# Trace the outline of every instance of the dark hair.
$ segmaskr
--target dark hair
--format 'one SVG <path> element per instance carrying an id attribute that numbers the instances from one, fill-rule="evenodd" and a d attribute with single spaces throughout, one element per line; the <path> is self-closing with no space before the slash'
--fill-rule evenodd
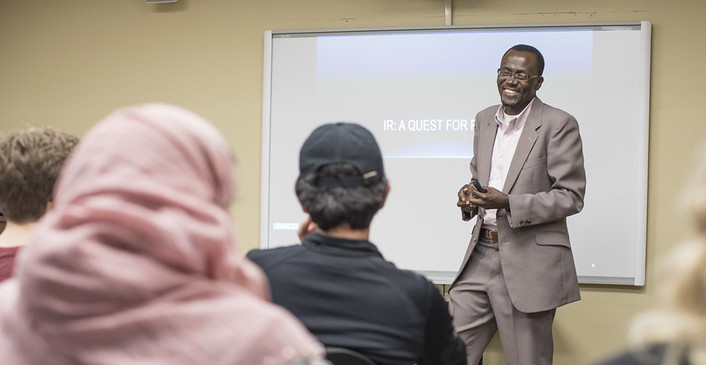
<path id="1" fill-rule="evenodd" d="M 49 127 L 33 127 L 27 129 L 11 132 L 0 137 L 0 208 L 7 220 L 14 222 L 21 223 L 36 221 L 44 214 L 48 202 L 52 200 L 53 189 L 61 168 L 64 162 L 78 142 L 78 138 Z"/>
<path id="2" fill-rule="evenodd" d="M 368 185 L 353 187 L 325 187 L 317 185 L 317 178 L 322 177 L 332 177 L 337 178 L 349 176 L 360 176 L 360 171 L 349 163 L 332 163 L 321 167 L 317 172 L 300 176 L 296 183 L 295 190 L 298 198 L 303 207 L 307 210 L 315 223 L 324 231 L 337 227 L 347 222 L 352 229 L 365 229 L 369 227 L 374 215 L 380 208 L 385 199 L 387 188 L 387 181 L 384 177 L 381 181 Z"/>
<path id="3" fill-rule="evenodd" d="M 536 63 L 538 74 L 540 76 L 542 75 L 544 70 L 545 64 L 543 56 L 539 50 L 532 46 L 524 44 L 519 44 L 512 47 L 506 51 L 502 58 L 504 58 L 506 54 L 512 50 L 522 52 L 526 52 L 534 54 L 536 57 L 537 62 Z"/>

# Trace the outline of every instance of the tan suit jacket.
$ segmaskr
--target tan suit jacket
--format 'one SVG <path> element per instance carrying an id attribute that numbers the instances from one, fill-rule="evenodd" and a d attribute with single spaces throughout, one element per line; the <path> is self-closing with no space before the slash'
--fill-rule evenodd
<path id="1" fill-rule="evenodd" d="M 498 241 L 501 264 L 512 303 L 521 312 L 530 313 L 552 309 L 580 299 L 579 287 L 566 222 L 566 217 L 579 212 L 583 206 L 586 181 L 581 139 L 576 119 L 568 113 L 545 104 L 536 98 L 526 121 L 502 191 L 509 195 L 510 210 L 498 209 L 497 218 Z M 471 174 L 485 187 L 489 181 L 492 153 L 497 127 L 494 117 L 498 108 L 497 104 L 477 113 L 474 133 L 474 155 L 470 164 Z M 478 241 L 482 219 L 478 219 L 460 269 L 454 282 L 459 278 Z M 481 208 L 479 214 L 484 215 Z"/>

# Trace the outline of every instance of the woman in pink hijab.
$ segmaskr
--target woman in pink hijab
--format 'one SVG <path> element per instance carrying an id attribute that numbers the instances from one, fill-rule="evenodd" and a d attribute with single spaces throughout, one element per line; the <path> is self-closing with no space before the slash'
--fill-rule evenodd
<path id="1" fill-rule="evenodd" d="M 147 104 L 118 110 L 103 120 L 88 133 L 65 165 L 56 187 L 53 209 L 38 224 L 16 267 L 15 277 L 0 286 L 0 364 L 62 365 L 177 364 L 269 365 L 297 363 L 297 359 L 321 360 L 324 349 L 292 315 L 266 301 L 268 291 L 263 274 L 241 255 L 237 244 L 235 227 L 227 209 L 233 198 L 234 172 L 229 147 L 215 128 L 197 115 L 178 107 L 160 104 Z"/>

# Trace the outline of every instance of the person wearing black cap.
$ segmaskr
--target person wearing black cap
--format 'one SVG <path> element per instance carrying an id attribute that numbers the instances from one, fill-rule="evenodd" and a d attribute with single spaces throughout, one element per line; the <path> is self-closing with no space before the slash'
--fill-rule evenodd
<path id="1" fill-rule="evenodd" d="M 264 270 L 270 282 L 273 301 L 293 312 L 325 346 L 350 348 L 367 356 L 378 365 L 449 365 L 466 364 L 464 345 L 453 328 L 446 304 L 439 292 L 426 278 L 413 272 L 399 269 L 384 259 L 369 237 L 370 225 L 376 212 L 383 207 L 390 187 L 385 175 L 381 153 L 375 138 L 368 130 L 357 124 L 340 122 L 319 126 L 305 141 L 300 152 L 300 174 L 295 187 L 297 196 L 308 218 L 300 227 L 302 244 L 249 252 L 247 256 Z"/>

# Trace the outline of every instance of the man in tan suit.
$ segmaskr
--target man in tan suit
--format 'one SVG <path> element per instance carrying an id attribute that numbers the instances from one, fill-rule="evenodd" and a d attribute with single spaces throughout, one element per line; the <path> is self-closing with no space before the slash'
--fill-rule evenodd
<path id="1" fill-rule="evenodd" d="M 458 203 L 465 221 L 478 216 L 465 257 L 450 290 L 450 307 L 456 329 L 466 343 L 469 365 L 477 364 L 493 335 L 499 333 L 507 365 L 537 365 L 552 364 L 553 351 L 552 324 L 557 307 L 581 299 L 566 223 L 566 217 L 582 210 L 585 188 L 585 175 L 581 140 L 576 119 L 568 113 L 545 104 L 535 96 L 543 82 L 544 58 L 536 48 L 518 44 L 504 53 L 498 73 L 497 83 L 502 103 L 483 110 L 475 116 L 474 155 L 470 164 L 471 176 L 479 181 L 480 190 L 471 184 L 464 185 L 458 193 Z"/>

